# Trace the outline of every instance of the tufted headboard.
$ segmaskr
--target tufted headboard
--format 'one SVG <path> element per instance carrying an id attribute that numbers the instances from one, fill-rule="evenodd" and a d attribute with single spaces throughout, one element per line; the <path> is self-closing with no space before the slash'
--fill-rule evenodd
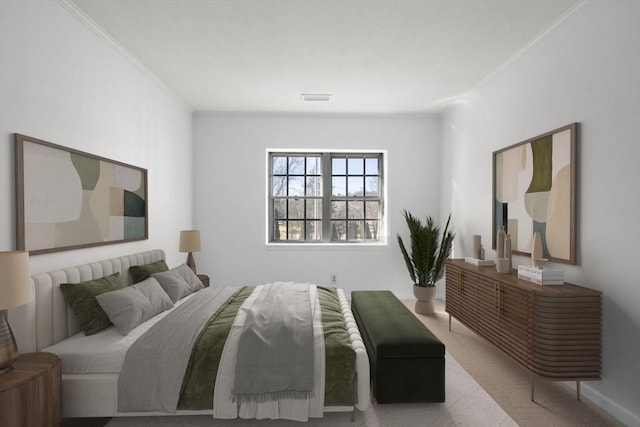
<path id="1" fill-rule="evenodd" d="M 124 282 L 130 284 L 128 270 L 130 266 L 146 264 L 165 259 L 165 252 L 160 249 L 148 251 L 72 267 L 32 275 L 35 299 L 27 305 L 9 310 L 9 321 L 15 335 L 20 354 L 41 350 L 79 332 L 79 323 L 74 314 L 69 308 L 59 288 L 60 283 L 76 283 L 100 278 L 118 272 L 123 276 Z"/>

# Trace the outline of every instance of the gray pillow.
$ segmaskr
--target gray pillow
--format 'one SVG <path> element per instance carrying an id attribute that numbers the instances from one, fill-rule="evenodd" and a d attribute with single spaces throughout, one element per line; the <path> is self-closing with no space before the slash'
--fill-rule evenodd
<path id="1" fill-rule="evenodd" d="M 173 302 L 175 302 L 184 297 L 204 287 L 200 280 L 186 264 L 182 264 L 182 265 L 165 272 L 161 272 L 152 274 L 152 277 L 158 281 L 164 290 L 169 296 Z"/>
<path id="2" fill-rule="evenodd" d="M 139 283 L 114 291 L 104 293 L 95 297 L 97 302 L 117 329 L 122 335 L 126 335 L 136 327 L 158 314 L 173 307 L 173 303 L 169 297 L 164 291 L 155 278 L 149 278 Z"/>
<path id="3" fill-rule="evenodd" d="M 192 269 L 185 264 L 182 264 L 174 269 L 180 274 L 189 285 L 193 293 L 194 292 L 203 288 L 204 286 L 202 282 L 193 271 Z"/>

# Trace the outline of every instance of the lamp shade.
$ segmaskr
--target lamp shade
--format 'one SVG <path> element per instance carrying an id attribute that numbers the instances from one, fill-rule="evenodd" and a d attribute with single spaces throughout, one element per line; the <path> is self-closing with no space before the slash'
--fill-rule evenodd
<path id="1" fill-rule="evenodd" d="M 33 291 L 30 280 L 28 261 L 29 261 L 28 252 L 22 251 L 8 251 L 6 252 L 0 252 L 0 310 L 2 310 L 23 305 L 29 302 L 33 299 Z"/>
<path id="2" fill-rule="evenodd" d="M 197 252 L 201 250 L 200 234 L 199 230 L 184 230 L 180 232 L 179 252 Z"/>

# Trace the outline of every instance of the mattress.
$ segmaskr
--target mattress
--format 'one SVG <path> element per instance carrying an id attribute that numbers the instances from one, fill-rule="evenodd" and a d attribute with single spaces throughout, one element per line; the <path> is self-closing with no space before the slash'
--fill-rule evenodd
<path id="1" fill-rule="evenodd" d="M 62 359 L 62 374 L 107 374 L 120 372 L 128 349 L 138 338 L 173 310 L 197 294 L 197 292 L 176 302 L 174 307 L 159 314 L 135 328 L 126 336 L 121 335 L 113 325 L 93 335 L 86 336 L 81 332 L 42 350 L 56 354 Z"/>

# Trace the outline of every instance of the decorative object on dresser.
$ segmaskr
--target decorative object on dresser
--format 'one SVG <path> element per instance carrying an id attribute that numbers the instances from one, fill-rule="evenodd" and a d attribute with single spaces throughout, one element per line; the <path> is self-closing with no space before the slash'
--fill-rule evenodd
<path id="1" fill-rule="evenodd" d="M 511 271 L 512 265 L 512 245 L 510 233 L 505 235 L 504 244 L 504 258 L 505 258 L 509 260 L 509 271 Z"/>
<path id="2" fill-rule="evenodd" d="M 539 232 L 541 237 L 543 252 L 538 258 L 547 258 L 552 261 L 576 264 L 576 152 L 578 124 L 574 123 L 493 152 L 493 222 L 494 244 L 498 244 L 495 238 L 499 226 L 505 226 L 505 231 L 511 235 L 514 254 L 528 255 L 531 248 L 531 238 L 534 232 Z"/>
<path id="3" fill-rule="evenodd" d="M 196 274 L 196 264 L 192 252 L 198 252 L 201 250 L 200 231 L 198 230 L 184 230 L 180 232 L 179 252 L 189 252 L 186 263 Z"/>
<path id="4" fill-rule="evenodd" d="M 499 225 L 496 234 L 496 240 L 495 244 L 496 250 L 496 257 L 499 258 L 504 258 L 504 241 L 506 233 L 505 234 L 505 229 L 504 225 Z"/>
<path id="5" fill-rule="evenodd" d="M 28 265 L 29 257 L 28 252 L 20 251 L 4 251 L 0 253 L 0 376 L 9 373 L 15 360 L 18 356 L 18 351 L 16 341 L 7 319 L 7 309 L 23 305 L 29 303 L 33 298 L 33 291 L 29 274 L 29 269 Z"/>
<path id="6" fill-rule="evenodd" d="M 541 236 L 539 232 L 534 232 L 532 237 L 531 256 L 532 267 L 540 268 L 547 259 L 543 258 L 543 250 Z"/>
<path id="7" fill-rule="evenodd" d="M 505 258 L 497 258 L 496 261 L 496 271 L 499 273 L 505 274 L 509 274 L 511 270 L 510 268 L 510 264 L 509 259 Z"/>
<path id="8" fill-rule="evenodd" d="M 538 267 L 520 265 L 518 268 L 518 278 L 542 285 L 564 285 L 564 270 L 556 270 L 537 268 Z"/>
<path id="9" fill-rule="evenodd" d="M 414 284 L 414 296 L 416 296 L 415 311 L 420 314 L 434 314 L 434 305 L 432 299 L 435 294 L 435 285 L 437 281 L 443 277 L 445 269 L 445 262 L 450 253 L 454 235 L 449 229 L 451 215 L 449 215 L 444 229 L 440 238 L 440 228 L 429 215 L 424 223 L 404 209 L 403 214 L 410 233 L 410 253 L 406 248 L 400 234 L 396 236 L 410 277 Z M 433 290 L 425 290 L 420 288 L 434 288 Z"/>
<path id="10" fill-rule="evenodd" d="M 465 257 L 465 261 L 473 265 L 492 266 L 496 263 L 492 260 L 486 260 L 485 257 L 484 248 L 481 242 L 481 235 L 473 235 L 473 250 L 472 248 L 473 256 L 471 257 Z"/>
<path id="11" fill-rule="evenodd" d="M 472 266 L 461 260 L 448 260 L 446 279 L 446 311 L 449 315 L 449 330 L 452 316 L 478 334 L 494 344 L 530 372 L 531 382 L 531 400 L 534 401 L 535 377 L 561 381 L 575 380 L 577 385 L 577 398 L 580 399 L 580 380 L 600 380 L 601 373 L 601 292 L 567 283 L 561 286 L 543 287 L 517 278 L 515 274 L 499 274 L 492 268 Z"/>
<path id="12" fill-rule="evenodd" d="M 482 252 L 481 235 L 473 235 L 473 258 L 478 259 L 483 259 Z"/>
<path id="13" fill-rule="evenodd" d="M 510 274 L 512 269 L 512 249 L 510 235 L 505 233 L 504 234 L 504 230 L 500 230 L 504 227 L 500 227 L 496 237 L 503 243 L 498 246 L 498 251 L 497 249 L 498 256 L 496 259 L 496 268 L 497 272 L 505 274 Z"/>
<path id="14" fill-rule="evenodd" d="M 0 377 L 0 427 L 58 427 L 62 424 L 61 401 L 61 361 L 55 354 L 41 352 L 20 355 L 15 362 L 14 369 L 11 373 Z"/>
<path id="15" fill-rule="evenodd" d="M 147 170 L 23 135 L 15 134 L 16 217 L 16 238 L 18 250 L 28 250 L 31 255 L 94 246 L 148 239 Z"/>
<path id="16" fill-rule="evenodd" d="M 478 266 L 492 266 L 496 265 L 494 260 L 489 260 L 479 259 L 472 257 L 465 257 L 465 262 Z"/>

